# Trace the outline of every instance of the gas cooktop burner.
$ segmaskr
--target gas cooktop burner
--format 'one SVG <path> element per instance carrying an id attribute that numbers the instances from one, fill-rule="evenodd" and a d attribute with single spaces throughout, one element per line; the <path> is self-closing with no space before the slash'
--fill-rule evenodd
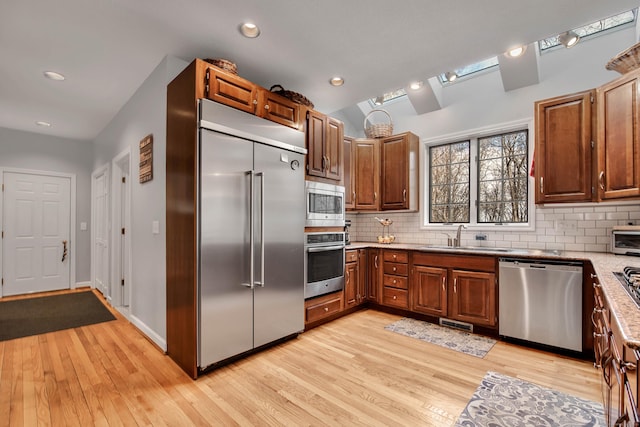
<path id="1" fill-rule="evenodd" d="M 618 279 L 622 285 L 622 286 L 634 302 L 636 306 L 640 308 L 640 267 L 628 267 L 623 268 L 623 272 L 615 272 L 613 273 Z"/>

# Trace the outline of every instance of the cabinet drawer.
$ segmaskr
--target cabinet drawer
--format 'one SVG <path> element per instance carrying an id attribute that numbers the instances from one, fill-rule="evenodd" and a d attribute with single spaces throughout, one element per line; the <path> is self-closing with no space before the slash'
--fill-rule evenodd
<path id="1" fill-rule="evenodd" d="M 398 276 L 390 275 L 385 274 L 383 278 L 383 285 L 386 286 L 404 289 L 408 289 L 408 281 L 406 277 L 402 277 Z"/>
<path id="2" fill-rule="evenodd" d="M 322 301 L 312 305 L 308 306 L 305 310 L 305 317 L 307 324 L 315 321 L 320 320 L 333 314 L 338 313 L 342 310 L 342 300 L 339 293 L 338 295 L 331 299 Z"/>
<path id="3" fill-rule="evenodd" d="M 383 289 L 383 304 L 386 305 L 393 306 L 401 308 L 408 308 L 408 291 L 406 290 L 389 287 L 385 286 Z"/>
<path id="4" fill-rule="evenodd" d="M 358 258 L 358 252 L 355 250 L 351 250 L 353 251 L 346 251 L 345 254 L 345 262 L 347 263 L 352 262 L 356 262 Z"/>
<path id="5" fill-rule="evenodd" d="M 384 269 L 384 273 L 387 274 L 406 276 L 408 275 L 408 266 L 407 264 L 403 264 L 390 262 L 385 262 L 383 267 Z"/>
<path id="6" fill-rule="evenodd" d="M 400 251 L 384 250 L 383 253 L 383 261 L 402 263 L 408 263 L 408 252 L 404 251 Z"/>

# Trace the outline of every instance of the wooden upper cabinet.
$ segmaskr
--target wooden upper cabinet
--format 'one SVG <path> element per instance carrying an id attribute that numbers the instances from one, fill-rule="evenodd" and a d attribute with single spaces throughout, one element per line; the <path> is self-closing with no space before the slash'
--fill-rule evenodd
<path id="1" fill-rule="evenodd" d="M 213 66 L 207 66 L 205 73 L 205 78 L 204 97 L 209 99 L 252 114 L 256 113 L 258 102 L 258 86 L 240 77 L 223 71 Z"/>
<path id="2" fill-rule="evenodd" d="M 343 181 L 345 189 L 345 210 L 351 210 L 355 209 L 355 188 L 352 176 L 355 172 L 355 156 L 352 155 L 352 146 L 354 145 L 353 138 L 349 137 L 344 137 L 343 150 L 344 161 L 343 176 Z"/>
<path id="3" fill-rule="evenodd" d="M 372 139 L 359 139 L 354 142 L 354 150 L 351 154 L 355 156 L 355 173 L 352 174 L 355 180 L 355 208 L 358 210 L 379 210 L 380 178 L 380 140 Z"/>
<path id="4" fill-rule="evenodd" d="M 313 110 L 307 110 L 307 147 L 308 151 L 307 162 L 307 174 L 311 176 L 326 178 L 335 181 L 341 181 L 343 175 L 344 123 Z"/>
<path id="5" fill-rule="evenodd" d="M 295 129 L 302 130 L 299 119 L 301 107 L 300 105 L 282 96 L 268 90 L 262 88 L 258 91 L 259 97 L 258 107 L 256 114 L 259 116 L 269 120 Z"/>
<path id="6" fill-rule="evenodd" d="M 636 71 L 621 77 L 597 89 L 598 159 L 597 166 L 597 182 L 599 199 L 602 200 L 640 196 L 640 144 L 638 124 L 638 116 L 640 112 L 638 94 L 638 80 L 640 72 Z"/>
<path id="7" fill-rule="evenodd" d="M 587 91 L 535 102 L 536 143 L 535 148 L 535 203 L 592 201 L 592 174 L 593 161 L 592 152 L 592 133 L 593 113 L 592 104 L 595 98 L 595 91 Z"/>
<path id="8" fill-rule="evenodd" d="M 416 135 L 409 133 L 405 133 L 382 139 L 382 156 L 381 171 L 382 193 L 381 210 L 387 210 L 417 208 L 418 182 L 418 139 Z M 415 206 L 410 206 L 410 202 L 413 202 Z"/>

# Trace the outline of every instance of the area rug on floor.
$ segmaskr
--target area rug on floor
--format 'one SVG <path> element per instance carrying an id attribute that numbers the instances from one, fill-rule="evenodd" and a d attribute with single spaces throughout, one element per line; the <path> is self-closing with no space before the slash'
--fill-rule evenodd
<path id="1" fill-rule="evenodd" d="M 494 345 L 496 341 L 490 338 L 461 331 L 446 327 L 442 327 L 434 324 L 409 318 L 403 318 L 385 327 L 385 329 L 391 331 L 428 342 L 450 349 L 481 358 L 483 358 Z"/>
<path id="2" fill-rule="evenodd" d="M 604 413 L 602 404 L 573 396 L 554 390 L 546 388 L 521 380 L 494 372 L 487 372 L 481 383 L 457 421 L 454 427 L 498 427 L 505 426 L 568 427 L 582 426 L 587 427 L 605 427 Z"/>
<path id="3" fill-rule="evenodd" d="M 113 314 L 107 309 L 92 291 L 81 292 L 0 302 L 0 341 L 9 340 L 22 337 L 40 334 L 114 320 Z"/>

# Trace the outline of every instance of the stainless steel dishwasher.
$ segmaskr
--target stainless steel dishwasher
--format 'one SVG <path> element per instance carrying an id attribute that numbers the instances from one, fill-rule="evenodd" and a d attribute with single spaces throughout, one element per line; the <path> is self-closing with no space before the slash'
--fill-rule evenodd
<path id="1" fill-rule="evenodd" d="M 499 258 L 499 335 L 576 351 L 582 351 L 582 262 L 507 258 Z"/>

